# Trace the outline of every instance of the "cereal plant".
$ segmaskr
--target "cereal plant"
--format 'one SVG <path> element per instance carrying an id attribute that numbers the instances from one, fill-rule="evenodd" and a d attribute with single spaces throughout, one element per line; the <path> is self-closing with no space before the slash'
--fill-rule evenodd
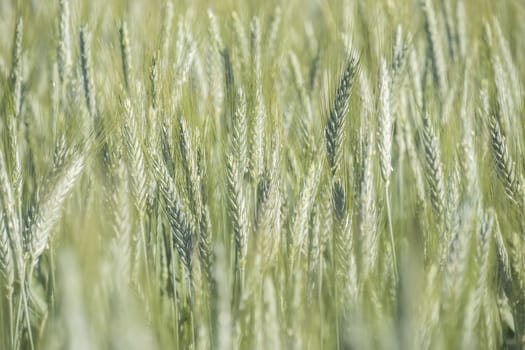
<path id="1" fill-rule="evenodd" d="M 0 9 L 0 349 L 220 349 L 525 349 L 525 93 L 525 39 L 525 4 L 518 0 L 326 0 L 255 1 L 115 0 L 3 0 Z"/>

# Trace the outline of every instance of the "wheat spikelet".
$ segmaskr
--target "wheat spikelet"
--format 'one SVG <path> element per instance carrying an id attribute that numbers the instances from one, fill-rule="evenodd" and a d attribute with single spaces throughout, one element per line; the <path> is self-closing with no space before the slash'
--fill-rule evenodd
<path id="1" fill-rule="evenodd" d="M 124 108 L 126 116 L 124 130 L 124 136 L 126 152 L 126 157 L 128 165 L 128 170 L 131 180 L 131 188 L 138 214 L 142 217 L 145 213 L 148 190 L 147 185 L 148 181 L 143 151 L 138 139 L 138 131 L 136 118 L 130 100 L 126 99 L 124 102 Z"/>
<path id="2" fill-rule="evenodd" d="M 380 152 L 381 174 L 383 179 L 388 187 L 392 170 L 391 162 L 392 154 L 393 122 L 394 123 L 391 106 L 391 82 L 387 67 L 386 61 L 383 59 L 380 66 L 380 84 L 379 89 L 380 93 L 379 102 L 379 114 L 378 147 Z"/>
<path id="3" fill-rule="evenodd" d="M 212 272 L 213 259 L 213 255 L 211 245 L 211 241 L 209 223 L 209 210 L 207 206 L 202 206 L 201 211 L 199 223 L 200 223 L 199 230 L 199 240 L 198 244 L 199 252 L 199 256 L 200 262 L 202 266 L 202 270 L 206 281 L 211 284 L 214 280 L 214 276 Z"/>
<path id="4" fill-rule="evenodd" d="M 131 256 L 132 217 L 129 205 L 129 191 L 127 177 L 128 177 L 127 170 L 124 163 L 119 159 L 115 165 L 113 171 L 113 177 L 115 186 L 111 189 L 110 206 L 112 210 L 112 225 L 114 236 L 112 243 L 114 250 L 118 251 L 118 256 L 120 259 L 118 269 L 119 273 L 126 279 L 130 276 Z"/>
<path id="5" fill-rule="evenodd" d="M 253 87 L 255 92 L 253 107 L 251 113 L 253 120 L 251 124 L 252 128 L 251 139 L 250 143 L 252 156 L 251 163 L 252 176 L 256 178 L 262 175 L 264 167 L 265 133 L 267 118 L 265 105 L 262 87 L 263 87 L 261 64 L 261 35 L 260 20 L 255 16 L 250 24 L 251 36 L 251 56 L 253 71 Z"/>
<path id="6" fill-rule="evenodd" d="M 230 155 L 227 159 L 227 178 L 229 207 L 229 214 L 232 221 L 234 234 L 236 257 L 239 270 L 243 273 L 246 263 L 248 232 L 249 229 L 245 195 L 242 186 L 242 179 L 237 161 Z"/>
<path id="7" fill-rule="evenodd" d="M 86 155 L 79 151 L 70 158 L 61 168 L 54 169 L 50 179 L 48 180 L 48 184 L 41 192 L 40 199 L 36 206 L 36 212 L 34 224 L 31 228 L 31 263 L 33 267 L 48 245 L 53 228 L 59 220 L 65 202 L 81 175 L 86 163 Z"/>
<path id="8" fill-rule="evenodd" d="M 433 77 L 437 85 L 442 99 L 446 94 L 447 84 L 446 71 L 446 67 L 443 49 L 436 16 L 432 3 L 432 0 L 421 0 L 421 4 L 425 18 L 425 30 L 429 46 L 430 57 L 432 62 L 432 67 Z"/>
<path id="9" fill-rule="evenodd" d="M 239 165 L 239 172 L 243 175 L 248 171 L 248 156 L 247 137 L 248 127 L 246 111 L 246 99 L 243 90 L 239 87 L 237 94 L 237 99 L 236 97 L 237 105 L 233 117 L 232 151 L 235 158 Z"/>
<path id="10" fill-rule="evenodd" d="M 127 26 L 127 22 L 123 21 L 120 26 L 119 31 L 119 41 L 121 53 L 122 68 L 126 88 L 129 92 L 131 88 L 132 71 L 131 60 L 131 52 Z"/>
<path id="11" fill-rule="evenodd" d="M 21 17 L 17 19 L 16 26 L 14 34 L 12 52 L 12 59 L 10 77 L 10 86 L 12 95 L 12 99 L 15 117 L 19 115 L 21 111 L 22 97 L 22 51 L 23 29 L 23 21 Z"/>
<path id="12" fill-rule="evenodd" d="M 237 12 L 232 12 L 232 22 L 235 44 L 237 50 L 240 58 L 241 67 L 244 72 L 246 72 L 248 66 L 249 60 L 249 49 L 250 47 L 248 38 L 243 24 Z"/>
<path id="13" fill-rule="evenodd" d="M 92 74 L 91 53 L 91 34 L 85 26 L 82 26 L 80 30 L 80 45 L 81 65 L 85 98 L 86 100 L 86 104 L 89 114 L 93 117 L 96 115 L 97 111 L 95 92 L 95 87 Z"/>
<path id="14" fill-rule="evenodd" d="M 498 112 L 495 114 L 491 115 L 489 121 L 492 149 L 498 175 L 504 187 L 505 192 L 511 201 L 515 204 L 521 206 L 523 205 L 523 199 L 520 195 L 522 190 L 520 180 L 516 174 L 515 169 L 515 164 L 509 152 L 505 137 L 502 132 L 497 118 Z"/>
<path id="15" fill-rule="evenodd" d="M 443 218 L 444 202 L 444 181 L 443 174 L 440 151 L 438 141 L 427 114 L 423 118 L 423 142 L 425 154 L 425 176 L 427 180 L 431 202 L 435 212 L 436 217 L 438 218 L 438 222 L 442 222 Z"/>
<path id="16" fill-rule="evenodd" d="M 154 110 L 157 110 L 159 106 L 159 64 L 158 51 L 153 55 L 152 59 L 149 73 L 150 91 L 151 105 Z"/>
<path id="17" fill-rule="evenodd" d="M 61 82 L 64 83 L 69 77 L 71 69 L 72 62 L 71 57 L 71 52 L 70 25 L 69 0 L 60 0 L 59 3 L 59 27 L 58 25 L 59 37 L 57 51 L 57 61 L 59 77 Z"/>
<path id="18" fill-rule="evenodd" d="M 2 150 L 0 152 L 0 229 L 2 232 L 1 241 L 2 239 L 2 264 L 5 268 L 1 271 L 6 278 L 6 285 L 10 281 L 12 272 L 16 275 L 15 278 L 23 279 L 24 264 L 22 246 L 22 235 L 20 229 L 18 213 L 12 186 L 9 180 L 5 161 Z M 11 258 L 13 265 L 9 265 Z M 4 246 L 7 241 L 8 246 Z"/>
<path id="19" fill-rule="evenodd" d="M 294 214 L 292 239 L 294 251 L 293 258 L 299 255 L 304 246 L 305 241 L 307 237 L 308 222 L 309 217 L 321 178 L 321 165 L 318 159 L 314 159 L 310 165 L 306 176 Z"/>
<path id="20" fill-rule="evenodd" d="M 228 49 L 224 49 L 221 53 L 223 59 L 224 69 L 224 78 L 226 97 L 225 95 L 226 109 L 226 115 L 230 115 L 234 113 L 235 103 L 235 96 L 236 92 L 235 87 L 235 78 L 234 74 L 233 67 Z"/>
<path id="21" fill-rule="evenodd" d="M 477 154 L 474 141 L 475 132 L 472 125 L 472 118 L 467 113 L 468 89 L 465 85 L 464 89 L 463 100 L 463 106 L 461 111 L 462 129 L 462 138 L 463 140 L 461 144 L 461 168 L 464 175 L 464 179 L 466 183 L 465 188 L 466 194 L 474 201 L 480 201 L 480 186 L 478 170 Z"/>
<path id="22" fill-rule="evenodd" d="M 336 95 L 329 116 L 325 131 L 325 135 L 327 148 L 328 161 L 333 174 L 335 174 L 341 165 L 343 148 L 346 133 L 345 128 L 350 96 L 356 75 L 358 71 L 359 59 L 352 53 L 347 60 L 343 75 L 340 81 L 339 86 L 336 91 Z"/>
<path id="23" fill-rule="evenodd" d="M 214 109 L 214 115 L 218 118 L 221 114 L 224 107 L 224 77 L 221 75 L 222 71 L 222 64 L 221 51 L 224 47 L 224 43 L 221 35 L 220 28 L 215 15 L 209 8 L 208 10 L 208 15 L 209 23 L 208 34 L 211 39 L 211 43 L 208 47 L 208 82 L 210 89 L 211 96 Z"/>
<path id="24" fill-rule="evenodd" d="M 11 297 L 13 291 L 13 287 L 15 276 L 15 268 L 12 250 L 7 228 L 6 229 L 7 211 L 3 207 L 3 203 L 0 203 L 0 213 L 2 213 L 2 217 L 0 217 L 0 274 L 2 278 L 3 284 L 5 287 L 6 296 L 9 298 Z"/>
<path id="25" fill-rule="evenodd" d="M 182 204 L 173 179 L 164 165 L 156 158 L 154 158 L 152 166 L 155 172 L 160 191 L 163 197 L 165 205 L 165 211 L 170 225 L 173 238 L 178 255 L 187 274 L 188 278 L 191 284 L 192 278 L 193 266 L 192 262 L 193 244 L 193 230 L 188 219 L 188 215 L 184 211 Z"/>
<path id="26" fill-rule="evenodd" d="M 200 181 L 196 161 L 196 156 L 194 150 L 193 140 L 191 132 L 186 123 L 184 117 L 180 117 L 179 144 L 181 154 L 183 170 L 186 178 L 186 187 L 189 198 L 190 207 L 196 222 L 198 224 L 202 206 L 200 190 Z"/>
<path id="27" fill-rule="evenodd" d="M 271 266 L 277 255 L 280 242 L 280 235 L 282 227 L 280 208 L 281 210 L 282 201 L 280 189 L 281 180 L 279 174 L 279 167 L 281 163 L 281 150 L 280 137 L 274 134 L 272 138 L 272 152 L 270 162 L 270 170 L 259 181 L 257 189 L 256 221 L 255 225 L 263 260 L 263 268 Z"/>
<path id="28" fill-rule="evenodd" d="M 357 293 L 357 275 L 355 257 L 352 250 L 353 242 L 351 232 L 351 221 L 348 213 L 346 192 L 341 182 L 337 180 L 333 183 L 332 194 L 332 202 L 334 215 L 333 248 L 337 291 L 341 292 L 336 298 L 336 303 L 341 306 L 348 306 L 351 301 L 355 300 Z"/>
<path id="29" fill-rule="evenodd" d="M 167 0 L 164 5 L 163 12 L 162 24 L 160 36 L 160 48 L 161 58 L 160 56 L 162 71 L 164 71 L 169 61 L 169 52 L 171 40 L 173 15 L 173 3 L 171 0 Z"/>
<path id="30" fill-rule="evenodd" d="M 359 225 L 360 239 L 356 241 L 361 244 L 360 255 L 363 260 L 360 270 L 366 279 L 369 273 L 373 271 L 377 262 L 377 248 L 378 230 L 376 200 L 376 192 L 374 182 L 374 173 L 373 169 L 374 159 L 374 146 L 373 137 L 369 137 L 365 146 L 365 160 L 364 158 L 362 181 L 360 192 L 359 217 Z"/>
<path id="31" fill-rule="evenodd" d="M 409 41 L 410 37 L 407 39 L 404 38 L 402 25 L 399 25 L 396 30 L 395 35 L 393 50 L 391 69 L 392 73 L 392 85 L 396 85 L 404 68 L 406 64 L 409 47 L 407 41 Z"/>

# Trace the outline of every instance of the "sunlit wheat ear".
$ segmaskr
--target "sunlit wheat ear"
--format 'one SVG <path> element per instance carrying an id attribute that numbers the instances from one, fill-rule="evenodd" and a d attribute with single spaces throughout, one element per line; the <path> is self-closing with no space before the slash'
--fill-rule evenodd
<path id="1" fill-rule="evenodd" d="M 391 105 L 391 82 L 386 62 L 383 58 L 380 66 L 379 103 L 379 121 L 378 146 L 380 154 L 381 174 L 383 179 L 388 186 L 392 169 L 391 163 L 392 153 L 393 123 L 394 123 Z"/>
<path id="2" fill-rule="evenodd" d="M 238 163 L 241 176 L 247 173 L 248 167 L 248 152 L 247 139 L 248 127 L 246 103 L 246 98 L 242 89 L 240 87 L 237 92 L 236 107 L 233 117 L 233 122 L 232 149 L 233 155 Z"/>
<path id="3" fill-rule="evenodd" d="M 212 249 L 212 245 L 211 241 L 212 239 L 210 229 L 209 210 L 207 206 L 204 204 L 201 208 L 200 218 L 199 237 L 198 247 L 199 249 L 199 257 L 201 265 L 202 272 L 206 281 L 211 285 L 215 282 L 215 278 L 212 271 L 214 260 Z"/>
<path id="4" fill-rule="evenodd" d="M 232 222 L 234 237 L 237 264 L 237 268 L 243 273 L 246 263 L 248 231 L 249 228 L 245 195 L 242 186 L 242 178 L 239 170 L 238 163 L 232 156 L 227 156 L 227 186 L 229 206 L 229 215 Z"/>
<path id="5" fill-rule="evenodd" d="M 410 35 L 404 35 L 403 28 L 400 24 L 396 29 L 393 49 L 391 69 L 392 73 L 392 81 L 394 86 L 397 83 L 406 64 L 409 52 L 409 46 L 411 39 Z"/>
<path id="6" fill-rule="evenodd" d="M 1 150 L 0 152 L 0 238 L 2 246 L 2 256 L 1 260 L 2 268 L 0 272 L 5 276 L 6 286 L 9 290 L 12 285 L 11 280 L 11 274 L 20 280 L 23 278 L 24 264 L 22 246 L 22 237 L 13 188 L 9 180 L 5 159 Z"/>
<path id="7" fill-rule="evenodd" d="M 309 217 L 311 211 L 321 178 L 321 163 L 318 159 L 314 159 L 311 163 L 303 183 L 298 202 L 294 213 L 293 224 L 293 233 L 292 233 L 294 252 L 293 259 L 300 254 L 304 248 L 306 242 Z"/>
<path id="8" fill-rule="evenodd" d="M 164 72 L 167 66 L 169 58 L 169 52 L 172 32 L 173 12 L 173 3 L 171 0 L 167 0 L 164 5 L 163 12 L 162 24 L 160 36 L 160 51 L 161 55 L 159 59 L 160 59 L 162 72 Z"/>
<path id="9" fill-rule="evenodd" d="M 359 215 L 359 243 L 361 247 L 360 251 L 362 262 L 360 268 L 364 277 L 367 278 L 369 273 L 374 271 L 377 261 L 378 225 L 376 201 L 376 195 L 374 169 L 374 160 L 375 156 L 374 149 L 374 137 L 369 137 L 366 142 L 365 149 L 364 168 L 360 192 Z"/>
<path id="10" fill-rule="evenodd" d="M 57 52 L 57 63 L 60 81 L 63 83 L 68 79 L 70 74 L 72 62 L 71 58 L 71 54 L 70 23 L 69 0 L 59 0 L 59 23 L 58 28 L 59 34 Z"/>
<path id="11" fill-rule="evenodd" d="M 251 47 L 250 51 L 251 55 L 252 71 L 253 82 L 251 83 L 253 88 L 254 98 L 253 106 L 250 110 L 250 115 L 253 120 L 251 124 L 252 130 L 250 137 L 251 141 L 250 143 L 252 156 L 251 161 L 251 166 L 252 176 L 257 178 L 262 175 L 264 168 L 265 134 L 267 122 L 267 116 L 263 92 L 263 86 L 261 64 L 261 31 L 259 18 L 254 17 L 250 23 Z"/>
<path id="12" fill-rule="evenodd" d="M 6 211 L 3 207 L 3 202 L 0 206 L 1 211 L 3 215 L 0 218 L 0 275 L 6 290 L 2 290 L 2 293 L 5 292 L 7 297 L 10 298 L 12 294 L 15 275 L 15 268 L 12 250 L 7 228 L 6 227 Z"/>
<path id="13" fill-rule="evenodd" d="M 234 112 L 235 104 L 236 84 L 235 77 L 232 62 L 230 57 L 230 53 L 228 49 L 224 49 L 221 53 L 222 58 L 223 62 L 224 72 L 224 84 L 225 94 L 226 114 L 229 115 Z"/>
<path id="14" fill-rule="evenodd" d="M 148 176 L 144 156 L 144 152 L 138 138 L 139 131 L 135 114 L 130 99 L 125 99 L 124 104 L 125 119 L 124 128 L 124 135 L 126 158 L 131 181 L 131 192 L 133 196 L 138 215 L 141 216 L 145 215 L 148 191 L 147 185 L 148 181 Z"/>
<path id="15" fill-rule="evenodd" d="M 495 115 L 491 115 L 490 118 L 489 123 L 491 139 L 492 151 L 496 166 L 497 173 L 504 187 L 506 194 L 510 200 L 521 208 L 523 204 L 522 187 L 520 179 L 516 174 L 515 165 L 508 149 L 506 139 L 501 130 L 499 122 Z"/>
<path id="16" fill-rule="evenodd" d="M 185 119 L 182 115 L 179 120 L 180 125 L 179 132 L 179 145 L 182 161 L 182 165 L 186 181 L 186 190 L 188 194 L 190 207 L 196 223 L 200 226 L 199 221 L 202 209 L 202 200 L 200 189 L 200 180 L 197 165 L 197 147 L 194 146 L 194 139 L 190 129 L 187 124 Z"/>
<path id="17" fill-rule="evenodd" d="M 210 38 L 210 44 L 207 49 L 207 58 L 208 82 L 215 115 L 220 116 L 223 111 L 224 105 L 224 77 L 222 73 L 223 64 L 222 63 L 221 52 L 224 48 L 224 44 L 217 19 L 214 13 L 210 10 L 208 10 L 208 17 L 209 21 L 208 34 Z"/>
<path id="18" fill-rule="evenodd" d="M 12 240 L 15 232 L 10 232 L 13 228 L 13 218 L 8 217 L 11 215 L 15 215 L 13 208 L 9 208 L 10 205 L 7 193 L 11 191 L 5 167 L 5 164 L 2 152 L 0 150 L 0 192 L 2 193 L 0 196 L 0 275 L 6 290 L 2 290 L 9 299 L 12 295 L 15 276 L 15 262 L 13 252 L 12 243 L 14 243 Z"/>
<path id="19" fill-rule="evenodd" d="M 442 42 L 437 20 L 436 14 L 431 0 L 421 0 L 421 4 L 425 18 L 425 30 L 429 46 L 430 58 L 432 62 L 432 71 L 434 79 L 437 85 L 442 99 L 446 94 L 447 83 L 446 72 L 446 63 L 442 46 Z"/>
<path id="20" fill-rule="evenodd" d="M 83 80 L 83 84 L 86 103 L 87 108 L 89 113 L 92 117 L 96 116 L 97 110 L 95 94 L 95 87 L 93 79 L 92 71 L 91 54 L 91 34 L 85 26 L 82 26 L 80 30 L 80 43 L 81 67 Z"/>
<path id="21" fill-rule="evenodd" d="M 125 164 L 121 158 L 113 161 L 113 165 L 111 169 L 112 173 L 113 186 L 110 190 L 109 206 L 111 210 L 111 222 L 114 236 L 111 242 L 111 250 L 118 251 L 119 257 L 119 265 L 118 269 L 125 281 L 130 277 L 131 255 L 131 237 L 133 229 L 130 202 L 128 176 L 127 170 Z"/>
<path id="22" fill-rule="evenodd" d="M 465 9 L 465 5 L 463 0 L 458 0 L 456 7 L 457 29 L 457 42 L 460 58 L 464 58 L 466 56 L 467 50 L 468 45 L 466 20 L 467 18 Z"/>
<path id="23" fill-rule="evenodd" d="M 152 108 L 156 111 L 159 106 L 159 53 L 155 52 L 151 60 L 151 64 L 149 72 L 150 94 L 151 104 Z"/>
<path id="24" fill-rule="evenodd" d="M 352 249 L 353 241 L 351 231 L 352 224 L 348 212 L 347 197 L 345 189 L 340 181 L 336 180 L 333 184 L 332 193 L 332 203 L 334 215 L 333 240 L 333 251 L 335 263 L 336 282 L 339 294 L 336 301 L 342 306 L 350 304 L 355 299 L 357 292 L 357 281 L 355 256 Z"/>
<path id="25" fill-rule="evenodd" d="M 351 91 L 358 71 L 359 59 L 355 54 L 351 53 L 347 60 L 343 74 L 336 92 L 335 98 L 331 107 L 327 124 L 325 130 L 325 134 L 327 149 L 328 162 L 332 171 L 332 174 L 336 174 L 337 170 L 341 167 L 342 160 L 343 146 L 345 142 L 345 129 Z"/>
<path id="26" fill-rule="evenodd" d="M 121 53 L 122 68 L 123 72 L 124 80 L 126 88 L 129 92 L 132 87 L 132 75 L 131 54 L 130 43 L 128 34 L 127 23 L 123 21 L 119 29 L 119 41 Z"/>
<path id="27" fill-rule="evenodd" d="M 194 239 L 193 240 L 194 231 L 190 223 L 188 214 L 184 212 L 180 197 L 178 193 L 173 179 L 164 165 L 159 159 L 155 158 L 152 161 L 152 165 L 165 205 L 164 209 L 167 216 L 176 250 L 179 258 L 185 271 L 185 274 L 191 284 L 193 274 L 193 264 L 192 260 Z"/>
<path id="28" fill-rule="evenodd" d="M 75 185 L 78 181 L 86 164 L 86 155 L 79 151 L 71 156 L 71 158 L 60 168 L 54 170 L 40 194 L 39 201 L 36 205 L 36 212 L 33 225 L 31 228 L 31 249 L 30 253 L 32 266 L 34 266 L 48 245 L 54 227 L 59 220 L 66 200 L 69 196 Z"/>
<path id="29" fill-rule="evenodd" d="M 432 206 L 435 212 L 438 222 L 442 222 L 443 218 L 444 202 L 444 180 L 441 159 L 441 154 L 438 141 L 431 123 L 427 114 L 423 115 L 423 143 L 425 155 L 425 176 L 427 180 L 428 188 Z"/>
<path id="30" fill-rule="evenodd" d="M 248 66 L 249 58 L 249 47 L 250 49 L 249 41 L 244 25 L 241 20 L 239 16 L 236 12 L 232 12 L 232 22 L 235 44 L 238 51 L 237 53 L 240 58 L 241 63 L 241 67 L 244 72 L 246 72 Z"/>
<path id="31" fill-rule="evenodd" d="M 22 19 L 21 17 L 17 20 L 14 34 L 12 50 L 12 57 L 10 77 L 9 76 L 12 100 L 15 117 L 19 115 L 21 111 L 22 95 L 22 48 L 23 32 L 24 28 Z"/>

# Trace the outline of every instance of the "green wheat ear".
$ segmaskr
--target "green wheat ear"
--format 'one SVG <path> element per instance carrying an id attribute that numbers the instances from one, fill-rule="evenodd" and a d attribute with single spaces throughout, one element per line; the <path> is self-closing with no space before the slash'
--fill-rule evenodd
<path id="1" fill-rule="evenodd" d="M 525 292 L 524 83 L 523 2 L 463 0 L 378 1 L 155 1 L 95 0 L 13 1 L 0 1 L 0 350 L 99 349 L 220 349 L 335 349 L 472 350 L 525 348 Z"/>
<path id="2" fill-rule="evenodd" d="M 328 160 L 332 173 L 334 175 L 341 166 L 343 147 L 346 133 L 345 129 L 349 104 L 350 96 L 358 70 L 359 60 L 355 54 L 351 54 L 348 58 L 333 101 L 325 131 L 325 135 Z"/>

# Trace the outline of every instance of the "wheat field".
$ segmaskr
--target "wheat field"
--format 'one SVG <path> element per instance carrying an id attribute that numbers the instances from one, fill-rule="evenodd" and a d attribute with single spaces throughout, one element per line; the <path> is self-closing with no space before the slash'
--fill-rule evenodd
<path id="1" fill-rule="evenodd" d="M 0 12 L 0 350 L 41 349 L 273 349 L 521 349 L 525 347 L 525 160 L 524 156 L 525 6 L 521 0 L 326 0 L 252 1 L 230 0 L 91 0 L 2 0 Z"/>

